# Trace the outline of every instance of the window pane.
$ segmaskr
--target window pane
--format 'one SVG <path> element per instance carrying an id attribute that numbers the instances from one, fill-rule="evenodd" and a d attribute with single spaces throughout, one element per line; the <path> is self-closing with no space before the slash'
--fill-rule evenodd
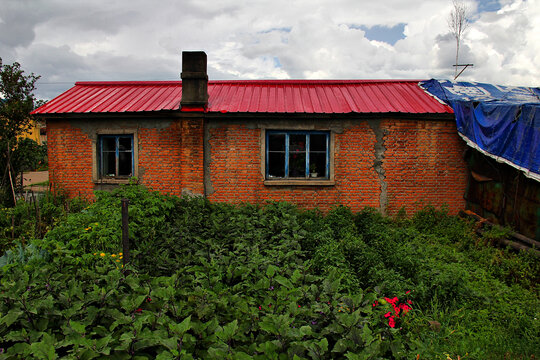
<path id="1" fill-rule="evenodd" d="M 267 174 L 268 178 L 308 179 L 311 177 L 324 178 L 328 179 L 329 173 L 328 167 L 329 137 L 329 133 L 325 132 L 299 131 L 280 131 L 268 133 L 266 148 L 267 162 Z M 309 152 L 309 164 L 308 161 L 308 150 Z"/>
<path id="2" fill-rule="evenodd" d="M 310 136 L 310 151 L 326 151 L 326 141 L 327 135 L 323 134 L 313 134 L 311 135 Z"/>
<path id="3" fill-rule="evenodd" d="M 269 153 L 268 156 L 268 173 L 269 177 L 285 177 L 285 153 Z"/>
<path id="4" fill-rule="evenodd" d="M 302 134 L 291 134 L 289 138 L 289 150 L 291 153 L 294 152 L 305 152 L 306 148 L 305 149 L 306 143 L 306 135 Z"/>
<path id="5" fill-rule="evenodd" d="M 285 134 L 269 134 L 268 139 L 268 147 L 269 151 L 285 151 Z"/>
<path id="6" fill-rule="evenodd" d="M 106 176 L 115 176 L 116 172 L 116 157 L 115 152 L 104 152 L 103 155 L 103 175 Z"/>
<path id="7" fill-rule="evenodd" d="M 130 151 L 132 146 L 131 146 L 132 144 L 131 137 L 120 137 L 119 140 L 119 150 L 122 151 Z"/>
<path id="8" fill-rule="evenodd" d="M 305 152 L 301 152 L 290 152 L 289 157 L 289 177 L 306 177 L 306 156 Z"/>
<path id="9" fill-rule="evenodd" d="M 326 170 L 326 153 L 316 152 L 310 152 L 310 173 L 313 174 L 313 173 L 317 173 L 317 177 L 327 177 Z"/>
<path id="10" fill-rule="evenodd" d="M 116 149 L 116 139 L 113 137 L 103 137 L 102 142 L 102 147 L 103 151 L 115 151 Z"/>
<path id="11" fill-rule="evenodd" d="M 119 155 L 119 170 L 118 175 L 121 176 L 131 176 L 132 174 L 132 153 L 130 152 L 120 152 Z"/>

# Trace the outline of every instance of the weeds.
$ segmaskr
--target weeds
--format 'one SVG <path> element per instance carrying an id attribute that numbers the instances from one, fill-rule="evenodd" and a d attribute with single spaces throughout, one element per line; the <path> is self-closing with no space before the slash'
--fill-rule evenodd
<path id="1" fill-rule="evenodd" d="M 24 356 L 39 350 L 62 356 L 101 356 L 163 358 L 300 358 L 487 359 L 538 357 L 540 305 L 537 291 L 539 272 L 538 258 L 482 245 L 470 224 L 430 206 L 409 219 L 404 215 L 392 220 L 369 208 L 355 215 L 346 207 L 337 207 L 324 216 L 314 211 L 302 211 L 286 203 L 269 203 L 264 206 L 216 204 L 201 198 L 177 198 L 156 194 L 138 186 L 126 186 L 109 193 L 98 193 L 96 202 L 58 223 L 41 241 L 32 241 L 36 249 L 47 249 L 47 260 L 36 257 L 25 266 L 4 266 L 1 287 L 6 300 L 0 304 L 0 345 L 12 355 Z M 120 199 L 130 198 L 130 236 L 134 255 L 126 273 L 120 265 Z M 36 310 L 28 311 L 20 304 L 22 298 Z"/>

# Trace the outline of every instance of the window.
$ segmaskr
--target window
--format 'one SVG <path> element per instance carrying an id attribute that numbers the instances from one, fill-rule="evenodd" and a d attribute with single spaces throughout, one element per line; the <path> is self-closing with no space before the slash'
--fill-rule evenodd
<path id="1" fill-rule="evenodd" d="M 133 134 L 124 134 L 122 135 L 99 135 L 98 140 L 98 149 L 97 153 L 98 157 L 98 168 L 99 178 L 107 178 L 111 179 L 120 178 L 128 178 L 134 175 L 134 147 Z"/>
<path id="2" fill-rule="evenodd" d="M 330 175 L 330 153 L 329 149 L 330 137 L 330 132 L 314 131 L 282 131 L 268 130 L 266 134 L 266 179 L 321 180 L 329 179 Z"/>

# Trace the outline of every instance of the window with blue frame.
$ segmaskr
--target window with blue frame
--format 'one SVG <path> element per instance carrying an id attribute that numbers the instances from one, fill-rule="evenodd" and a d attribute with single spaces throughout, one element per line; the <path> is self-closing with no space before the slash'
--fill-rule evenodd
<path id="1" fill-rule="evenodd" d="M 329 179 L 329 163 L 330 133 L 321 131 L 286 131 L 266 130 L 266 179 Z"/>
<path id="2" fill-rule="evenodd" d="M 133 176 L 134 163 L 133 140 L 133 135 L 129 134 L 125 134 L 121 135 L 99 135 L 98 142 L 98 160 L 99 178 L 127 178 Z"/>

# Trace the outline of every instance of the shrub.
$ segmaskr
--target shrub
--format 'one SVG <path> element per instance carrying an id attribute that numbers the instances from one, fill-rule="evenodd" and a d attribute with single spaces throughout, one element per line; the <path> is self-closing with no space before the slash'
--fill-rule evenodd
<path id="1" fill-rule="evenodd" d="M 88 203 L 84 200 L 79 198 L 67 199 L 63 194 L 58 193 L 47 192 L 35 198 L 27 201 L 20 199 L 14 207 L 0 208 L 0 253 L 2 253 L 19 243 L 23 245 L 28 243 L 32 239 L 38 239 L 43 237 L 48 231 L 52 229 L 69 214 L 81 211 Z"/>
<path id="2" fill-rule="evenodd" d="M 12 257 L 20 266 L 4 266 L 0 289 L 6 300 L 0 303 L 0 348 L 6 349 L 7 357 L 50 356 L 172 358 L 338 358 L 419 358 L 440 359 L 466 357 L 473 359 L 530 358 L 538 353 L 540 304 L 533 282 L 539 260 L 481 245 L 469 224 L 431 207 L 411 219 L 401 218 L 394 221 L 369 208 L 355 215 L 342 206 L 334 209 L 325 216 L 315 211 L 302 211 L 286 203 L 269 203 L 264 206 L 211 203 L 201 198 L 174 198 L 131 185 L 108 193 L 98 193 L 96 202 L 79 213 L 71 214 L 40 242 L 32 240 L 32 251 L 46 249 L 48 258 Z M 123 269 L 120 251 L 120 199 L 130 198 L 130 235 L 133 253 L 131 265 Z M 395 312 L 403 303 L 412 306 L 405 314 Z"/>

